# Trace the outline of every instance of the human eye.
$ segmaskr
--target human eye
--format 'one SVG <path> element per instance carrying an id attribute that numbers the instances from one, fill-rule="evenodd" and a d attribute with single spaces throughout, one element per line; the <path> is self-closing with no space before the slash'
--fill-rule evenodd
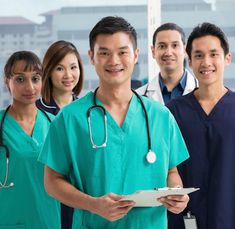
<path id="1" fill-rule="evenodd" d="M 56 69 L 56 71 L 63 71 L 63 68 L 61 66 L 57 66 Z"/>
<path id="2" fill-rule="evenodd" d="M 197 53 L 193 55 L 195 59 L 201 59 L 202 58 L 202 54 L 201 53 Z"/>
<path id="3" fill-rule="evenodd" d="M 172 48 L 176 48 L 180 46 L 179 45 L 178 43 L 174 43 L 172 46 L 174 47 Z"/>
<path id="4" fill-rule="evenodd" d="M 79 67 L 76 65 L 75 65 L 71 66 L 72 71 L 73 70 L 75 70 Z"/>
<path id="5" fill-rule="evenodd" d="M 212 53 L 211 55 L 212 57 L 216 57 L 220 55 L 217 53 Z"/>
<path id="6" fill-rule="evenodd" d="M 20 84 L 24 82 L 25 80 L 23 75 L 16 75 L 14 80 L 15 80 L 16 83 Z"/>
<path id="7" fill-rule="evenodd" d="M 125 55 L 129 54 L 128 53 L 128 51 L 124 50 L 120 51 L 119 54 L 120 56 Z"/>
<path id="8" fill-rule="evenodd" d="M 99 54 L 101 56 L 108 56 L 110 54 L 106 51 L 100 51 Z"/>
<path id="9" fill-rule="evenodd" d="M 37 83 L 41 81 L 41 76 L 38 74 L 37 74 L 32 77 L 32 81 L 33 83 Z"/>
<path id="10" fill-rule="evenodd" d="M 160 50 L 165 48 L 166 46 L 163 44 L 158 44 L 157 48 L 160 49 Z"/>

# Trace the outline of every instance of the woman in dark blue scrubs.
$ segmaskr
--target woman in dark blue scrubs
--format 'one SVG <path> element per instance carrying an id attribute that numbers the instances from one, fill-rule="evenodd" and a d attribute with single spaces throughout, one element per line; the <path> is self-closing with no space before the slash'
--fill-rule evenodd
<path id="1" fill-rule="evenodd" d="M 60 40 L 52 44 L 48 49 L 43 59 L 43 67 L 44 71 L 42 81 L 43 85 L 41 95 L 43 96 L 38 100 L 36 102 L 37 107 L 53 114 L 56 115 L 62 107 L 77 99 L 77 97 L 80 93 L 82 89 L 83 85 L 84 77 L 84 73 L 82 61 L 79 53 L 76 48 L 72 43 L 62 40 Z"/>
<path id="2" fill-rule="evenodd" d="M 71 43 L 66 41 L 61 40 L 52 44 L 48 49 L 45 55 L 43 60 L 42 93 L 42 97 L 35 102 L 38 108 L 51 113 L 54 115 L 57 115 L 61 108 L 75 100 L 76 100 L 82 89 L 84 78 L 83 66 L 80 55 L 75 46 Z M 73 209 L 62 204 L 61 205 L 61 229 L 70 229 L 72 226 Z"/>
<path id="3" fill-rule="evenodd" d="M 234 216 L 235 208 L 235 180 L 233 176 L 233 170 L 235 162 L 235 93 L 226 88 L 223 84 L 224 67 L 231 62 L 231 56 L 226 38 L 223 32 L 215 25 L 208 23 L 203 24 L 195 27 L 188 40 L 186 50 L 189 57 L 189 64 L 199 82 L 199 88 L 187 95 L 174 100 L 167 105 L 173 114 L 181 130 L 190 154 L 190 159 L 179 165 L 178 169 L 185 187 L 200 187 L 200 191 L 190 196 L 190 201 L 186 210 L 179 216 L 173 215 L 169 215 L 169 228 L 174 228 L 181 229 L 185 228 L 183 221 L 183 215 L 190 211 L 196 218 L 197 225 L 198 229 L 230 229 L 235 228 L 235 220 Z"/>

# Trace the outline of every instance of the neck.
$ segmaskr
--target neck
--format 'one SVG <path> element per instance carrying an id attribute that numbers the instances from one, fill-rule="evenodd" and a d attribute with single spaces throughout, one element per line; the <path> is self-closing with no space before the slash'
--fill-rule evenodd
<path id="1" fill-rule="evenodd" d="M 117 88 L 118 87 L 112 88 L 108 87 L 108 88 L 100 86 L 100 87 L 97 92 L 97 96 L 101 101 L 103 104 L 105 108 L 111 115 L 118 125 L 121 127 L 124 121 L 126 114 L 128 110 L 129 106 L 133 93 L 130 87 L 126 88 L 122 86 L 123 87 Z"/>
<path id="2" fill-rule="evenodd" d="M 173 72 L 161 72 L 161 77 L 164 83 L 167 88 L 168 91 L 172 91 L 179 83 L 183 75 L 184 71 L 184 69 L 180 70 L 182 71 L 175 72 L 171 71 Z"/>
<path id="3" fill-rule="evenodd" d="M 101 101 L 104 105 L 111 106 L 114 104 L 118 104 L 122 105 L 129 104 L 130 101 L 132 97 L 133 93 L 130 87 L 126 88 L 122 87 L 118 88 L 110 88 L 110 86 L 108 87 L 100 86 L 97 92 L 97 96 Z"/>
<path id="4" fill-rule="evenodd" d="M 23 106 L 22 105 L 22 104 L 13 103 L 10 107 L 8 112 L 9 112 L 10 115 L 18 121 L 29 120 L 35 120 L 36 115 L 37 113 L 37 109 L 35 105 L 36 104 L 31 104 Z"/>
<path id="5" fill-rule="evenodd" d="M 54 94 L 52 95 L 54 100 L 58 106 L 59 107 L 61 108 L 70 103 L 73 101 L 72 93 L 71 92 L 61 93 L 57 93 L 56 91 L 52 93 Z"/>
<path id="6" fill-rule="evenodd" d="M 220 85 L 220 86 L 215 88 L 215 87 L 206 86 L 202 85 L 199 85 L 199 88 L 195 91 L 195 95 L 199 102 L 200 101 L 217 101 L 229 90 L 223 86 L 225 85 Z"/>

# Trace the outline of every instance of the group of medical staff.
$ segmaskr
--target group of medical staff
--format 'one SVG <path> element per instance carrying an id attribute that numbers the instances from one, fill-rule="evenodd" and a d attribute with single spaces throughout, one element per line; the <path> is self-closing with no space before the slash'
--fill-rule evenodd
<path id="1" fill-rule="evenodd" d="M 77 49 L 71 42 L 57 41 L 49 47 L 41 63 L 38 57 L 30 51 L 17 51 L 10 56 L 4 68 L 4 79 L 13 102 L 5 109 L 0 112 L 0 228 L 8 229 L 75 228 L 114 228 L 207 229 L 228 229 L 235 228 L 235 222 L 232 215 L 235 210 L 233 191 L 235 187 L 232 174 L 235 145 L 233 139 L 235 131 L 233 112 L 235 108 L 235 94 L 223 85 L 224 67 L 232 61 L 226 36 L 220 28 L 210 23 L 204 23 L 195 27 L 190 35 L 186 44 L 183 29 L 173 23 L 166 23 L 157 28 L 153 36 L 152 55 L 159 65 L 160 71 L 151 82 L 135 91 L 131 89 L 131 77 L 139 56 L 136 31 L 130 23 L 121 17 L 108 16 L 103 18 L 94 26 L 89 35 L 90 48 L 88 54 L 99 78 L 99 85 L 96 90 L 78 99 L 83 86 L 84 72 L 81 58 Z M 199 187 L 201 190 L 191 195 L 180 195 L 163 197 L 157 200 L 163 205 L 157 207 L 148 207 L 136 208 L 134 201 L 119 201 L 125 196 L 140 190 L 148 190 L 165 187 Z M 194 76 L 184 67 L 186 54 Z"/>

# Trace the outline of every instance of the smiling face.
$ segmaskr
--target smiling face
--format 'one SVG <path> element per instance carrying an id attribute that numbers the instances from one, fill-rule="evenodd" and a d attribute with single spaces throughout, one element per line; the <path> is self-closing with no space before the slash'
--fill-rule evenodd
<path id="1" fill-rule="evenodd" d="M 27 105 L 32 104 L 34 104 L 36 100 L 39 96 L 41 91 L 42 84 L 41 80 L 41 76 L 35 71 L 30 69 L 25 70 L 25 65 L 26 65 L 25 61 L 21 60 L 23 61 L 16 61 L 14 66 L 12 68 L 12 73 L 10 77 L 6 79 L 6 84 L 12 96 L 13 102 L 13 104 L 16 103 Z"/>
<path id="2" fill-rule="evenodd" d="M 208 35 L 193 40 L 192 44 L 191 59 L 189 60 L 189 64 L 199 82 L 199 85 L 213 85 L 211 84 L 223 85 L 224 67 L 229 64 L 230 64 L 231 60 L 231 54 L 229 53 L 225 55 L 219 39 L 214 36 Z"/>
<path id="3" fill-rule="evenodd" d="M 152 48 L 152 53 L 153 57 L 157 62 L 160 68 L 161 74 L 163 76 L 168 75 L 174 73 L 178 73 L 181 77 L 183 70 L 183 66 L 185 55 L 185 48 L 182 40 L 181 35 L 178 31 L 174 30 L 164 30 L 157 33 L 156 38 L 155 44 Z"/>
<path id="4" fill-rule="evenodd" d="M 53 93 L 60 94 L 62 94 L 66 92 L 71 92 L 78 82 L 79 81 L 80 71 L 77 58 L 75 54 L 73 53 L 68 53 L 55 67 L 52 71 L 51 74 L 51 79 L 53 87 Z"/>
<path id="5" fill-rule="evenodd" d="M 137 62 L 139 53 L 138 49 L 134 49 L 132 42 L 128 34 L 121 32 L 117 32 L 113 34 L 101 34 L 96 37 L 94 48 L 94 51 L 89 50 L 89 54 L 91 62 L 95 67 L 97 73 L 100 79 L 100 85 L 119 86 L 124 84 L 130 86 L 131 77 L 133 70 L 134 66 Z"/>

